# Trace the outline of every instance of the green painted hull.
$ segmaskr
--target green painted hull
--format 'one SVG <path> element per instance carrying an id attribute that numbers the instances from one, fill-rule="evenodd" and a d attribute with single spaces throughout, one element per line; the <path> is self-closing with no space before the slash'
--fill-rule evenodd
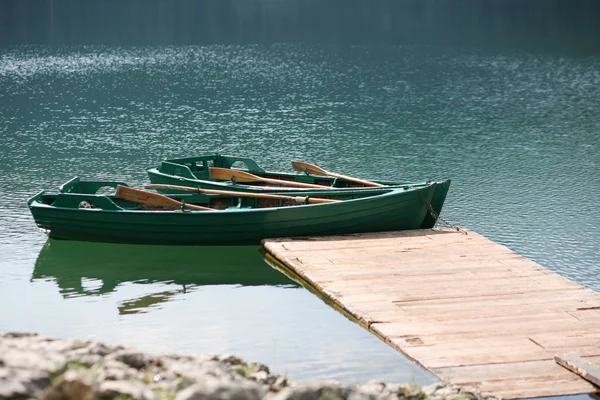
<path id="1" fill-rule="evenodd" d="M 353 187 L 353 183 L 342 179 L 298 173 L 269 172 L 263 169 L 253 160 L 246 157 L 216 155 L 211 155 L 167 160 L 163 161 L 159 166 L 148 168 L 147 173 L 151 182 L 158 184 L 165 184 L 221 190 L 264 193 L 276 193 L 280 194 L 310 192 L 316 196 L 329 193 L 333 190 L 345 190 L 349 188 L 368 191 L 377 190 L 371 187 Z M 319 184 L 334 187 L 322 189 L 305 189 L 282 186 L 278 187 L 244 184 L 228 181 L 218 181 L 211 179 L 208 169 L 211 166 L 223 168 L 237 167 L 240 163 L 244 170 L 260 177 L 275 179 L 283 179 L 302 183 Z M 450 186 L 451 180 L 446 180 L 435 185 L 435 192 L 432 197 L 431 203 L 432 211 L 422 222 L 421 229 L 428 229 L 434 226 L 442 209 Z M 392 187 L 418 187 L 427 186 L 426 182 L 374 181 L 387 186 L 383 190 Z M 174 190 L 158 190 L 163 193 L 174 193 Z"/>
<path id="2" fill-rule="evenodd" d="M 420 229 L 429 214 L 429 206 L 440 183 L 412 188 L 337 191 L 328 194 L 330 198 L 357 198 L 331 203 L 282 207 L 250 208 L 252 199 L 241 200 L 231 197 L 232 206 L 237 201 L 241 208 L 231 207 L 224 210 L 206 211 L 154 211 L 139 209 L 137 204 L 107 196 L 91 194 L 95 182 L 80 182 L 75 178 L 56 195 L 41 192 L 29 199 L 28 203 L 36 224 L 49 232 L 50 238 L 72 240 L 140 244 L 196 245 L 226 245 L 259 244 L 262 239 L 278 237 L 325 235 L 413 229 Z M 215 196 L 195 195 L 177 195 L 188 204 L 205 204 L 209 201 L 215 201 Z M 97 208 L 78 208 L 81 201 L 93 204 Z M 116 186 L 117 182 L 103 182 L 95 186 Z"/>

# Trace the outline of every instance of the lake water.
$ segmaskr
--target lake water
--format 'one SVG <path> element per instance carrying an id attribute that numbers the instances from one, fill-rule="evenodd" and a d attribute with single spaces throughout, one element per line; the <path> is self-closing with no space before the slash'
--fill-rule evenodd
<path id="1" fill-rule="evenodd" d="M 32 221 L 25 199 L 42 189 L 53 190 L 72 177 L 124 180 L 137 186 L 148 182 L 144 170 L 165 158 L 216 152 L 249 156 L 270 169 L 291 171 L 290 159 L 302 159 L 333 171 L 365 178 L 412 180 L 448 178 L 454 179 L 441 217 L 450 223 L 471 228 L 554 271 L 596 291 L 600 291 L 598 254 L 600 209 L 595 205 L 600 197 L 600 90 L 600 55 L 579 55 L 511 49 L 445 45 L 247 44 L 171 46 L 32 45 L 14 44 L 0 49 L 0 304 L 0 331 L 36 331 L 50 336 L 87 338 L 130 345 L 155 352 L 226 352 L 268 364 L 273 370 L 295 379 L 333 379 L 356 384 L 376 377 L 395 382 L 430 383 L 434 378 L 267 264 L 257 246 L 226 248 L 134 246 L 49 241 Z"/>

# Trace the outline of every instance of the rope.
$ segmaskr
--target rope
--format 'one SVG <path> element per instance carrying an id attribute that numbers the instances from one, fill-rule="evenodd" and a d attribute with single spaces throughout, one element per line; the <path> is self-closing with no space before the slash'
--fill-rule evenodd
<path id="1" fill-rule="evenodd" d="M 441 218 L 437 212 L 433 208 L 430 202 L 429 203 L 423 194 L 422 190 L 417 188 L 417 190 L 423 199 L 427 206 L 430 214 L 434 219 L 435 223 L 434 226 L 440 223 L 443 227 L 453 229 L 466 235 L 469 233 L 457 226 L 453 225 Z"/>

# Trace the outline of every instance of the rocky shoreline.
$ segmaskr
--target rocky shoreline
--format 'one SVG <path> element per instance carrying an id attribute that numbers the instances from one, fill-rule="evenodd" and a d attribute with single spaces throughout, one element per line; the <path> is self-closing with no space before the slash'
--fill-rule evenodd
<path id="1" fill-rule="evenodd" d="M 282 375 L 271 374 L 267 366 L 259 363 L 248 363 L 238 357 L 230 355 L 153 355 L 120 346 L 114 346 L 92 341 L 69 339 L 56 339 L 28 333 L 0 333 L 0 399 L 83 400 L 101 399 L 188 400 L 342 400 L 397 400 L 401 399 L 412 400 L 491 400 L 496 399 L 449 384 L 440 383 L 420 388 L 413 385 L 392 384 L 373 380 L 361 386 L 350 386 L 329 382 L 294 383 Z"/>

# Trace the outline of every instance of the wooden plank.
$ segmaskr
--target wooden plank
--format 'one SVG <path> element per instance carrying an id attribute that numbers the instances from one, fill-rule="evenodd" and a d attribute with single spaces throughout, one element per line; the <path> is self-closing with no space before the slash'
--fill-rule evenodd
<path id="1" fill-rule="evenodd" d="M 486 239 L 482 239 L 478 241 L 472 241 L 456 240 L 452 242 L 441 242 L 434 240 L 430 240 L 424 237 L 420 237 L 401 241 L 396 238 L 381 239 L 377 240 L 369 239 L 368 244 L 369 248 L 365 248 L 365 238 L 351 241 L 346 240 L 317 243 L 313 242 L 309 243 L 293 242 L 289 243 L 280 243 L 280 246 L 291 252 L 298 252 L 308 250 L 312 252 L 317 251 L 324 254 L 331 254 L 335 253 L 333 249 L 342 251 L 346 254 L 363 250 L 371 251 L 376 248 L 386 250 L 378 252 L 382 254 L 389 252 L 402 252 L 418 254 L 422 249 L 429 249 L 435 253 L 441 253 L 451 249 L 456 252 L 447 255 L 457 254 L 474 251 L 478 253 L 483 253 L 483 251 L 510 253 L 514 255 L 518 258 L 516 254 L 506 247 L 497 244 Z M 461 244 L 457 248 L 456 244 Z"/>
<path id="2" fill-rule="evenodd" d="M 589 356 L 584 358 L 589 362 L 593 363 L 597 365 L 600 365 L 600 356 Z"/>
<path id="3" fill-rule="evenodd" d="M 585 360 L 578 355 L 570 354 L 565 355 L 556 355 L 554 359 L 560 365 L 571 371 L 597 386 L 600 386 L 600 367 Z"/>
<path id="4" fill-rule="evenodd" d="M 342 263 L 346 270 L 358 269 L 363 270 L 370 270 L 378 267 L 385 268 L 396 268 L 400 270 L 411 267 L 445 268 L 469 267 L 479 270 L 487 270 L 493 267 L 505 270 L 519 270 L 529 271 L 533 270 L 548 271 L 541 267 L 529 265 L 522 260 L 513 259 L 514 254 L 504 253 L 492 257 L 488 254 L 478 255 L 449 255 L 443 252 L 438 255 L 429 253 L 427 262 L 423 263 L 422 255 L 411 256 L 404 254 L 381 254 L 366 250 L 364 252 L 340 253 L 338 249 L 330 254 L 321 253 L 317 254 L 308 254 L 304 252 L 287 252 L 280 250 L 287 257 L 301 263 L 308 270 L 317 270 L 321 269 L 328 270 L 335 269 L 335 265 Z M 486 263 L 483 269 L 481 263 Z"/>
<path id="5" fill-rule="evenodd" d="M 555 363 L 553 359 L 548 360 L 524 362 L 495 364 L 485 364 L 469 366 L 446 367 L 440 368 L 431 368 L 433 372 L 447 380 L 461 384 L 471 381 L 483 381 L 493 376 L 499 381 L 514 380 L 523 378 L 526 379 L 540 377 L 555 377 L 562 380 L 573 379 L 573 374 L 567 370 Z M 577 381 L 583 381 L 579 379 L 574 379 Z"/>
<path id="6" fill-rule="evenodd" d="M 572 347 L 579 347 L 592 346 L 600 349 L 600 338 L 595 331 L 580 330 L 578 331 L 565 332 L 560 335 L 557 335 L 551 332 L 549 333 L 542 333 L 530 336 L 530 340 L 534 342 L 538 345 L 550 351 L 558 352 L 558 349 L 562 349 Z"/>
<path id="7" fill-rule="evenodd" d="M 523 293 L 515 295 L 499 294 L 501 295 L 485 295 L 473 297 L 464 297 L 452 299 L 437 299 L 406 302 L 394 302 L 398 307 L 404 310 L 413 310 L 416 312 L 425 313 L 439 311 L 446 311 L 454 308 L 463 309 L 469 306 L 476 308 L 498 307 L 537 304 L 545 305 L 558 302 L 560 303 L 569 301 L 573 302 L 574 309 L 593 307 L 600 303 L 600 297 L 597 293 L 589 289 L 581 288 L 549 292 L 537 294 L 534 298 L 528 293 Z"/>
<path id="8" fill-rule="evenodd" d="M 491 394 L 499 397 L 508 398 L 538 397 L 545 396 L 556 396 L 558 387 L 560 395 L 569 395 L 595 392 L 594 386 L 585 380 L 577 378 L 574 374 L 556 364 L 552 358 L 551 360 L 467 366 L 439 368 L 430 369 L 441 378 L 459 385 L 479 390 L 486 394 Z"/>
<path id="9" fill-rule="evenodd" d="M 427 335 L 448 333 L 463 334 L 477 332 L 487 333 L 518 334 L 520 333 L 530 335 L 536 333 L 548 332 L 554 330 L 564 330 L 566 326 L 572 329 L 590 329 L 600 333 L 600 324 L 593 325 L 581 323 L 574 323 L 572 318 L 559 315 L 550 316 L 549 314 L 545 314 L 544 321 L 527 318 L 504 319 L 504 320 L 498 319 L 479 324 L 471 325 L 459 321 L 455 323 L 428 322 L 424 318 L 420 322 L 409 320 L 394 322 L 371 323 L 370 328 L 382 336 L 388 336 L 396 334 L 407 335 Z"/>
<path id="10" fill-rule="evenodd" d="M 439 271 L 437 275 L 447 275 L 442 277 L 438 277 L 438 284 L 442 284 L 450 285 L 454 282 L 462 282 L 466 285 L 480 283 L 481 279 L 492 280 L 499 280 L 512 279 L 539 285 L 555 283 L 554 278 L 548 274 L 535 271 L 531 271 L 528 273 L 514 273 L 508 270 L 504 271 L 489 270 L 485 271 L 477 271 L 472 269 L 450 271 L 452 270 Z M 331 273 L 311 273 L 311 279 L 318 279 L 321 283 L 330 282 L 334 284 L 340 282 L 360 286 L 364 286 L 372 284 L 378 284 L 379 281 L 394 278 L 406 286 L 417 283 L 422 283 L 424 277 L 426 277 L 438 271 L 429 269 L 427 270 L 421 270 L 418 274 L 406 275 L 398 271 L 391 270 L 386 273 L 382 272 L 370 273 L 367 271 L 360 271 L 357 273 L 348 272 L 336 279 Z"/>
<path id="11" fill-rule="evenodd" d="M 466 230 L 466 235 L 450 230 L 437 229 L 317 238 L 302 240 L 280 239 L 264 241 L 265 248 L 312 289 L 393 347 L 442 378 L 454 383 L 506 398 L 553 396 L 594 392 L 595 386 L 555 363 L 554 356 L 560 353 L 576 353 L 590 362 L 600 362 L 600 294 L 568 280 L 474 232 Z"/>
<path id="12" fill-rule="evenodd" d="M 425 248 L 420 251 L 399 251 L 393 246 L 389 248 L 381 245 L 377 245 L 377 253 L 371 249 L 362 249 L 358 248 L 351 251 L 341 252 L 344 250 L 335 248 L 320 251 L 318 257 L 324 260 L 328 260 L 333 263 L 338 262 L 349 262 L 357 258 L 364 259 L 369 258 L 372 263 L 389 262 L 391 257 L 396 257 L 398 262 L 402 264 L 406 264 L 422 262 L 423 253 L 427 253 L 428 257 L 432 263 L 438 262 L 453 263 L 461 262 L 467 259 L 481 262 L 486 261 L 498 261 L 516 265 L 525 261 L 515 259 L 514 254 L 507 249 L 484 248 L 478 247 L 476 252 L 468 248 L 464 249 L 460 252 L 450 248 L 444 249 Z M 307 263 L 313 262 L 315 255 L 301 252 L 290 252 L 287 254 L 302 255 Z"/>
<path id="13" fill-rule="evenodd" d="M 594 342 L 598 332 L 591 330 L 571 330 L 569 326 L 562 329 L 554 329 L 550 331 L 537 332 L 532 334 L 515 335 L 513 332 L 496 332 L 492 333 L 479 331 L 466 333 L 460 333 L 446 332 L 442 334 L 416 335 L 394 335 L 386 337 L 390 342 L 401 348 L 417 346 L 427 346 L 440 345 L 444 344 L 450 348 L 463 342 L 474 343 L 483 342 L 488 344 L 493 343 L 502 342 L 506 340 L 518 340 L 524 338 L 549 351 L 556 353 L 555 349 L 563 347 L 569 347 L 570 343 L 573 347 L 594 346 L 598 348 Z M 550 344 L 548 338 L 552 338 Z"/>
<path id="14" fill-rule="evenodd" d="M 463 341 L 463 347 L 454 347 L 450 348 L 445 344 L 430 346 L 419 346 L 404 348 L 401 351 L 411 358 L 418 360 L 420 364 L 429 369 L 446 367 L 515 362 L 546 360 L 551 360 L 554 354 L 547 351 L 524 338 L 517 339 L 509 338 L 512 340 L 507 340 L 503 342 L 490 344 L 481 342 L 479 343 L 470 343 Z"/>
<path id="15" fill-rule="evenodd" d="M 517 379 L 503 381 L 487 380 L 481 382 L 472 387 L 469 383 L 465 383 L 464 386 L 477 389 L 484 393 L 507 399 L 541 397 L 554 397 L 558 391 L 562 395 L 571 395 L 591 393 L 595 391 L 595 387 L 591 383 L 586 383 L 581 379 L 557 379 L 554 377 L 541 378 Z"/>
<path id="16" fill-rule="evenodd" d="M 600 322 L 600 307 L 592 307 L 585 309 L 578 309 L 570 311 L 569 310 L 569 314 L 581 321 Z"/>
<path id="17" fill-rule="evenodd" d="M 577 307 L 577 303 L 571 300 L 560 301 L 556 298 L 553 302 L 543 303 L 504 305 L 491 305 L 488 307 L 479 307 L 462 303 L 458 305 L 455 302 L 452 306 L 435 308 L 430 307 L 424 310 L 423 308 L 404 308 L 398 305 L 398 309 L 405 315 L 410 316 L 421 316 L 426 311 L 429 317 L 437 321 L 451 320 L 457 318 L 461 319 L 489 317 L 516 314 L 528 314 L 534 316 L 541 311 L 543 312 L 552 310 L 556 311 L 567 312 Z"/>
<path id="18" fill-rule="evenodd" d="M 562 307 L 555 303 L 551 309 L 538 305 L 534 305 L 530 307 L 515 307 L 512 313 L 510 307 L 502 308 L 494 308 L 458 311 L 443 313 L 431 313 L 427 316 L 427 320 L 433 323 L 447 327 L 455 325 L 472 324 L 484 325 L 502 323 L 502 324 L 513 323 L 517 323 L 526 320 L 540 318 L 544 315 L 551 319 L 556 318 L 562 319 L 570 322 L 572 318 L 568 312 L 569 306 Z M 374 304 L 367 305 L 363 305 L 348 303 L 343 303 L 347 306 L 352 308 L 356 313 L 360 313 L 374 321 L 393 323 L 419 322 L 423 320 L 422 314 L 418 313 L 407 313 L 386 304 L 378 306 Z"/>
<path id="19" fill-rule="evenodd" d="M 380 296 L 387 296 L 397 302 L 411 302 L 424 300 L 470 298 L 482 296 L 486 294 L 495 295 L 519 295 L 529 292 L 533 295 L 542 294 L 555 293 L 560 290 L 560 286 L 533 287 L 528 284 L 520 284 L 519 286 L 506 288 L 500 283 L 495 286 L 472 286 L 469 291 L 459 286 L 452 288 L 437 287 L 434 291 L 430 286 L 428 291 L 424 285 L 423 291 L 419 291 L 419 287 L 397 287 L 393 288 L 383 287 L 377 289 Z M 348 298 L 352 296 L 368 296 L 373 293 L 373 288 L 364 287 L 356 288 L 332 287 L 327 286 L 327 291 L 340 298 Z"/>
<path id="20" fill-rule="evenodd" d="M 383 288 L 387 291 L 401 291 L 405 292 L 409 291 L 415 293 L 432 292 L 439 293 L 440 291 L 455 290 L 459 290 L 463 293 L 466 291 L 478 290 L 491 288 L 500 293 L 504 291 L 513 290 L 517 288 L 532 290 L 561 289 L 571 287 L 576 288 L 580 287 L 571 283 L 565 284 L 557 280 L 550 276 L 535 277 L 523 276 L 514 276 L 510 277 L 506 276 L 486 279 L 486 285 L 481 285 L 481 278 L 471 275 L 467 278 L 461 279 L 459 274 L 458 279 L 442 279 L 423 282 L 423 276 L 411 277 L 398 277 L 401 279 L 392 279 L 395 277 L 392 273 L 389 277 L 374 277 L 362 279 L 334 279 L 324 280 L 319 283 L 326 284 L 331 288 L 342 288 L 349 290 L 365 291 L 373 287 L 378 287 Z M 600 310 L 596 310 L 595 313 L 600 318 Z"/>

